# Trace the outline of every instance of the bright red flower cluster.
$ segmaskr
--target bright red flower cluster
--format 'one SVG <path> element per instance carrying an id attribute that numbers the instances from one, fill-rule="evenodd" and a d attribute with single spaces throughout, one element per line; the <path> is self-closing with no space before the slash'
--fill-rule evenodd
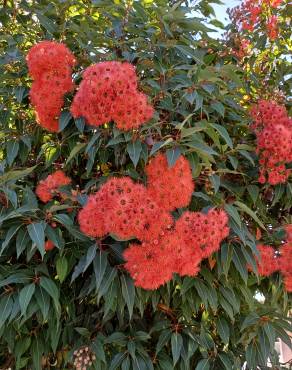
<path id="1" fill-rule="evenodd" d="M 153 108 L 147 101 L 147 96 L 143 93 L 138 91 L 138 87 L 137 78 L 134 66 L 129 63 L 124 63 L 114 61 L 102 62 L 91 66 L 86 69 L 83 74 L 83 79 L 75 96 L 71 108 L 71 112 L 74 117 L 84 116 L 88 123 L 94 126 L 99 126 L 112 120 L 116 123 L 117 127 L 122 130 L 127 130 L 138 127 L 147 121 L 152 117 L 154 112 Z"/>
<path id="2" fill-rule="evenodd" d="M 146 171 L 148 176 L 147 188 L 140 184 L 134 183 L 129 177 L 112 178 L 105 183 L 96 194 L 90 196 L 86 205 L 79 213 L 78 217 L 81 231 L 92 237 L 103 237 L 109 233 L 113 234 L 122 239 L 128 239 L 135 238 L 140 240 L 142 244 L 133 244 L 125 251 L 126 267 L 135 281 L 135 285 L 148 289 L 155 289 L 171 279 L 174 273 L 193 276 L 197 274 L 201 260 L 209 256 L 220 248 L 220 242 L 230 233 L 227 226 L 228 218 L 224 211 L 211 210 L 208 214 L 185 212 L 175 225 L 170 212 L 177 208 L 187 206 L 190 201 L 194 187 L 192 179 L 190 166 L 187 160 L 182 155 L 170 169 L 167 164 L 167 157 L 160 153 L 147 167 Z"/>
<path id="3" fill-rule="evenodd" d="M 239 30 L 246 30 L 251 32 L 254 31 L 255 27 L 260 24 L 263 19 L 267 30 L 268 37 L 272 40 L 276 39 L 278 35 L 278 19 L 276 15 L 274 15 L 267 17 L 265 16 L 282 4 L 283 0 L 244 0 L 241 5 L 232 9 L 230 14 L 232 19 L 235 23 Z"/>
<path id="4" fill-rule="evenodd" d="M 259 275 L 264 276 L 268 276 L 279 270 L 279 259 L 276 257 L 275 250 L 272 246 L 264 245 L 261 244 L 257 246 L 257 247 L 260 257 L 257 261 L 257 266 Z"/>
<path id="5" fill-rule="evenodd" d="M 275 272 L 279 271 L 283 274 L 284 280 L 285 288 L 288 292 L 292 292 L 292 224 L 285 226 L 286 236 L 286 240 L 284 245 L 280 247 L 279 252 L 279 256 L 276 255 L 276 251 L 272 246 L 258 245 L 257 247 L 260 253 L 260 259 L 257 259 L 257 265 L 259 274 L 263 276 L 269 276 Z"/>
<path id="6" fill-rule="evenodd" d="M 143 245 L 133 244 L 124 252 L 124 256 L 127 262 L 125 266 L 135 281 L 135 285 L 147 289 L 156 289 L 171 279 L 173 274 L 176 273 L 182 276 L 194 276 L 198 273 L 200 269 L 199 265 L 203 259 L 208 257 L 220 248 L 220 243 L 229 233 L 229 229 L 227 225 L 228 217 L 224 211 L 213 209 L 206 214 L 195 212 L 185 212 L 180 219 L 176 222 L 175 227 L 162 233 L 159 238 L 147 243 L 141 243 Z"/>
<path id="7" fill-rule="evenodd" d="M 261 166 L 259 180 L 260 184 L 267 182 L 273 185 L 286 182 L 291 172 L 285 165 L 292 161 L 292 120 L 289 116 L 284 106 L 281 106 L 272 101 L 261 100 L 260 102 L 251 109 L 251 114 L 254 121 L 252 126 L 257 136 L 257 151 L 260 158 L 259 162 Z"/>
<path id="8" fill-rule="evenodd" d="M 187 206 L 190 202 L 194 188 L 194 183 L 192 179 L 192 172 L 188 161 L 185 157 L 180 156 L 173 166 L 169 168 L 167 159 L 164 154 L 159 154 L 146 166 L 145 170 L 148 178 L 147 187 L 150 195 L 160 207 L 167 211 L 171 211 L 177 208 L 181 208 Z"/>
<path id="9" fill-rule="evenodd" d="M 161 233 L 173 224 L 173 220 L 169 214 L 161 209 L 149 195 L 146 188 L 143 185 L 134 183 L 129 177 L 116 178 L 114 177 L 107 181 L 96 194 L 90 196 L 86 205 L 79 213 L 78 217 L 80 226 L 82 232 L 93 237 L 104 237 L 106 234 L 111 233 L 122 239 L 129 239 L 135 237 L 142 241 L 148 241 L 154 238 L 158 238 Z"/>
<path id="10" fill-rule="evenodd" d="M 48 176 L 45 180 L 41 180 L 37 186 L 36 191 L 37 196 L 45 203 L 46 203 L 53 199 L 54 196 L 59 194 L 59 187 L 67 185 L 71 183 L 71 179 L 65 175 L 63 171 L 59 170 Z"/>
<path id="11" fill-rule="evenodd" d="M 64 95 L 73 89 L 73 84 L 71 75 L 75 60 L 73 55 L 64 44 L 51 41 L 42 41 L 31 48 L 27 56 L 27 61 L 29 72 L 34 81 L 30 91 L 30 98 L 36 112 L 39 124 L 48 130 L 56 133 L 59 129 L 58 119 L 64 102 Z"/>

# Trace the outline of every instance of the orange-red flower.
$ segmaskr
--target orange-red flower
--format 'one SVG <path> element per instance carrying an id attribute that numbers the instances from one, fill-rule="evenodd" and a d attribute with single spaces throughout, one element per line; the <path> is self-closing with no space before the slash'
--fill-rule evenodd
<path id="1" fill-rule="evenodd" d="M 71 112 L 74 117 L 78 117 L 83 116 L 91 126 L 99 126 L 112 120 L 116 123 L 117 127 L 123 130 L 127 130 L 138 127 L 149 120 L 153 115 L 154 111 L 152 106 L 148 102 L 145 94 L 138 91 L 137 78 L 134 66 L 129 63 L 123 63 L 114 61 L 97 63 L 91 66 L 86 69 L 83 74 L 83 79 L 75 96 L 71 108 Z"/>
<path id="2" fill-rule="evenodd" d="M 26 58 L 30 75 L 34 79 L 30 92 L 30 96 L 31 102 L 35 109 L 38 122 L 41 126 L 52 132 L 57 132 L 59 129 L 59 118 L 64 101 L 64 95 L 73 89 L 73 84 L 71 75 L 73 66 L 75 65 L 75 58 L 68 48 L 64 44 L 51 41 L 42 41 L 31 48 Z"/>
<path id="3" fill-rule="evenodd" d="M 193 191 L 194 191 L 194 185 L 191 168 L 188 160 L 184 156 L 180 156 L 172 167 L 169 166 L 166 155 L 161 153 L 159 154 L 147 165 L 145 170 L 147 175 L 147 188 L 149 194 L 161 208 L 167 211 L 171 211 L 177 208 L 185 207 L 190 203 Z"/>
<path id="4" fill-rule="evenodd" d="M 53 199 L 54 195 L 60 194 L 59 189 L 62 185 L 63 186 L 67 185 L 71 183 L 71 179 L 65 175 L 63 171 L 59 170 L 48 176 L 45 180 L 41 180 L 37 186 L 36 191 L 37 196 L 45 203 L 46 203 Z"/>

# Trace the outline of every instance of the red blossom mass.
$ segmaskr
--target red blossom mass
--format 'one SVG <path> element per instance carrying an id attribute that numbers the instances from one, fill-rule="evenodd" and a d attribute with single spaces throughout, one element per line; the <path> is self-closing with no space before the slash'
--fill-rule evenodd
<path id="1" fill-rule="evenodd" d="M 95 237 L 104 237 L 106 234 L 111 233 L 122 239 L 129 239 L 135 237 L 142 241 L 148 241 L 154 238 L 158 238 L 161 232 L 172 226 L 173 222 L 171 215 L 160 209 L 153 199 L 148 196 L 146 189 L 143 185 L 134 183 L 129 177 L 115 178 L 115 177 L 108 180 L 95 195 L 90 196 L 86 205 L 79 213 L 78 217 L 81 230 L 86 234 Z"/>
<path id="2" fill-rule="evenodd" d="M 239 30 L 243 30 L 251 32 L 254 31 L 257 26 L 261 24 L 264 24 L 267 31 L 267 35 L 271 40 L 275 40 L 278 35 L 278 17 L 274 14 L 270 16 L 271 12 L 277 8 L 282 4 L 283 0 L 244 0 L 241 5 L 234 8 L 230 11 L 231 18 Z"/>
<path id="3" fill-rule="evenodd" d="M 212 209 L 206 214 L 199 212 L 185 212 L 182 216 L 176 223 L 176 230 L 181 236 L 188 248 L 191 248 L 201 259 L 209 257 L 211 254 L 219 249 L 221 241 L 228 236 L 229 232 L 228 223 L 228 215 L 222 210 L 218 210 Z"/>
<path id="4" fill-rule="evenodd" d="M 180 156 L 173 166 L 169 167 L 166 155 L 161 153 L 156 156 L 146 167 L 145 169 L 147 176 L 147 187 L 149 194 L 156 202 L 159 206 L 167 211 L 171 211 L 175 209 L 187 206 L 190 202 L 194 188 L 194 183 L 192 179 L 192 171 L 188 160 L 184 156 Z"/>
<path id="5" fill-rule="evenodd" d="M 269 276 L 278 270 L 282 274 L 286 291 L 292 292 L 292 224 L 285 226 L 286 235 L 286 239 L 284 244 L 280 248 L 277 256 L 275 249 L 271 246 L 261 245 L 263 244 L 257 246 L 260 253 L 260 257 L 257 261 L 258 272 L 262 276 Z"/>
<path id="6" fill-rule="evenodd" d="M 257 266 L 259 275 L 264 276 L 268 276 L 279 270 L 279 260 L 276 256 L 275 253 L 275 249 L 271 246 L 263 245 L 261 244 L 257 246 L 258 251 L 259 251 L 260 256 L 259 260 L 257 257 Z"/>
<path id="7" fill-rule="evenodd" d="M 45 180 L 41 180 L 37 186 L 36 191 L 37 196 L 41 199 L 40 200 L 46 203 L 53 199 L 54 196 L 60 194 L 59 187 L 67 185 L 71 183 L 71 179 L 65 175 L 63 171 L 59 170 L 48 176 Z"/>
<path id="8" fill-rule="evenodd" d="M 175 225 L 170 211 L 176 208 L 187 206 L 190 201 L 194 186 L 188 161 L 182 156 L 178 159 L 174 166 L 169 168 L 165 155 L 158 155 L 148 166 L 146 171 L 148 176 L 147 188 L 140 184 L 136 183 L 128 177 L 112 178 L 102 185 L 96 194 L 89 196 L 87 203 L 79 212 L 78 217 L 81 231 L 90 236 L 102 238 L 110 233 L 122 239 L 138 239 L 142 244 L 133 244 L 124 252 L 125 266 L 135 281 L 135 285 L 147 289 L 156 289 L 171 279 L 173 274 L 194 276 L 199 272 L 202 259 L 208 257 L 220 248 L 220 243 L 229 234 L 228 217 L 223 210 L 211 210 L 206 214 L 190 212 L 185 212 Z"/>
<path id="9" fill-rule="evenodd" d="M 68 48 L 64 44 L 51 41 L 42 41 L 31 48 L 26 58 L 30 75 L 34 79 L 30 92 L 30 96 L 31 102 L 35 109 L 38 122 L 41 126 L 52 132 L 57 132 L 59 129 L 59 118 L 64 102 L 64 95 L 73 89 L 73 84 L 71 75 L 73 66 L 75 65 L 75 58 Z"/>
<path id="10" fill-rule="evenodd" d="M 83 116 L 91 126 L 99 126 L 112 120 L 116 123 L 117 127 L 122 130 L 127 130 L 138 127 L 149 120 L 153 115 L 154 111 L 152 106 L 148 103 L 146 94 L 138 91 L 137 77 L 134 66 L 127 62 L 123 63 L 114 61 L 96 63 L 88 68 L 83 72 L 83 79 L 75 96 L 71 108 L 71 112 L 74 117 L 78 117 Z"/>
<path id="11" fill-rule="evenodd" d="M 284 106 L 279 105 L 275 102 L 271 101 L 262 100 L 251 109 L 251 115 L 254 121 L 252 126 L 257 136 L 257 151 L 259 155 L 260 171 L 259 182 L 263 183 L 267 182 L 273 185 L 286 182 L 292 170 L 286 168 L 286 164 L 292 162 L 292 120 L 289 116 Z"/>

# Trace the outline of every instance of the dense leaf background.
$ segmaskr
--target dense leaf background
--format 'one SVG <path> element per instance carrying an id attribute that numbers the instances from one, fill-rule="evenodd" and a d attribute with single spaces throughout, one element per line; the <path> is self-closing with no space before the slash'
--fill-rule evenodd
<path id="1" fill-rule="evenodd" d="M 274 348 L 275 339 L 280 337 L 290 346 L 288 310 L 291 305 L 280 276 L 276 274 L 268 279 L 257 276 L 254 257 L 257 239 L 279 246 L 284 238 L 282 226 L 291 222 L 292 182 L 274 187 L 257 184 L 258 166 L 255 137 L 249 127 L 250 121 L 246 108 L 263 92 L 260 52 L 248 61 L 249 67 L 245 68 L 226 50 L 231 41 L 215 40 L 210 32 L 217 25 L 212 6 L 220 0 L 191 2 L 158 0 L 126 1 L 72 0 L 11 1 L 7 0 L 0 11 L 1 32 L 0 87 L 0 211 L 0 367 L 17 369 L 72 368 L 73 351 L 87 344 L 96 357 L 93 367 L 97 369 L 228 369 L 239 369 L 247 361 L 249 369 L 265 368 L 268 356 L 275 369 L 280 369 L 279 360 Z M 153 292 L 137 289 L 123 267 L 122 253 L 127 243 L 109 237 L 101 241 L 91 239 L 80 233 L 76 217 L 78 210 L 86 201 L 86 197 L 111 175 L 127 175 L 136 180 L 145 181 L 144 164 L 159 151 L 166 151 L 169 163 L 173 164 L 181 152 L 190 160 L 196 185 L 190 209 L 199 211 L 214 206 L 223 206 L 230 217 L 231 233 L 219 252 L 203 263 L 200 274 L 195 278 L 174 278 L 169 284 Z M 76 56 L 78 64 L 74 71 L 74 80 L 78 85 L 83 70 L 90 64 L 106 60 L 129 61 L 136 66 L 141 88 L 151 99 L 155 107 L 155 116 L 148 124 L 133 132 L 120 132 L 111 122 L 95 130 L 82 119 L 74 120 L 69 113 L 72 96 L 67 96 L 65 106 L 60 118 L 60 134 L 50 134 L 36 124 L 28 96 L 31 83 L 25 61 L 26 53 L 32 45 L 46 38 L 64 42 Z M 53 171 L 61 168 L 73 178 L 72 188 L 79 201 L 64 200 L 43 205 L 34 193 L 37 183 Z M 279 88 L 286 96 L 291 86 L 288 73 L 287 44 L 280 37 L 272 47 L 278 46 L 278 53 L 272 54 L 266 64 L 269 69 L 269 89 Z M 51 239 L 57 248 L 49 252 L 44 252 L 45 239 Z M 267 40 L 254 38 L 259 51 L 264 50 Z M 247 272 L 247 263 L 253 267 L 254 272 Z M 72 190 L 69 186 L 66 190 L 69 196 Z"/>

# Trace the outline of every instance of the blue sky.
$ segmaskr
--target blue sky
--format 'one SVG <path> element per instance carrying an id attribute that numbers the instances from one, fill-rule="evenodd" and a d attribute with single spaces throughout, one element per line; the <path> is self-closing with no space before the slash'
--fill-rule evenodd
<path id="1" fill-rule="evenodd" d="M 239 0 L 224 0 L 221 2 L 224 2 L 224 5 L 211 4 L 213 7 L 219 20 L 225 24 L 228 19 L 227 10 L 227 8 L 231 8 L 235 6 L 240 4 L 241 1 Z"/>

